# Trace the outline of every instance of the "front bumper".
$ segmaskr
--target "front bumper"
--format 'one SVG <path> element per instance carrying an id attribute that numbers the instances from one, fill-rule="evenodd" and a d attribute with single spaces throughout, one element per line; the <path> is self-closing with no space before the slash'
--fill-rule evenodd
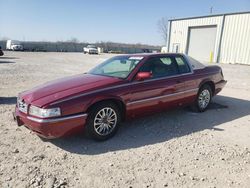
<path id="1" fill-rule="evenodd" d="M 98 54 L 98 51 L 96 50 L 91 50 L 90 49 L 89 54 Z"/>
<path id="2" fill-rule="evenodd" d="M 41 137 L 50 139 L 55 138 L 66 136 L 83 130 L 87 118 L 87 114 L 79 114 L 68 116 L 56 118 L 44 119 L 28 116 L 29 115 L 23 113 L 19 111 L 17 107 L 16 108 L 14 114 L 13 112 L 14 118 L 17 122 L 18 126 L 24 125 L 26 127 L 34 132 Z"/>

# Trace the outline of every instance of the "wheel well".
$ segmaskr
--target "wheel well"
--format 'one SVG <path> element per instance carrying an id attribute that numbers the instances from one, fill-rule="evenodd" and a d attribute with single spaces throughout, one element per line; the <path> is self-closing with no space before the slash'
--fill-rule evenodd
<path id="1" fill-rule="evenodd" d="M 213 96 L 215 92 L 215 84 L 211 81 L 206 81 L 208 82 L 203 83 L 200 88 L 205 85 L 209 85 L 211 88 Z"/>
<path id="2" fill-rule="evenodd" d="M 126 119 L 125 118 L 126 113 L 126 109 L 125 104 L 121 101 L 117 99 L 105 99 L 107 100 L 102 100 L 94 103 L 90 106 L 88 107 L 87 112 L 89 112 L 92 108 L 101 103 L 112 103 L 116 105 L 120 111 L 121 113 L 122 120 Z"/>

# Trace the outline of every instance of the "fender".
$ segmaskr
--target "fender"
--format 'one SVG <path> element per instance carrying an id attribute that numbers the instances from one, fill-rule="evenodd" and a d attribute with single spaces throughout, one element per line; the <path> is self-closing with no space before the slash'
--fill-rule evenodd
<path id="1" fill-rule="evenodd" d="M 199 89 L 204 83 L 209 82 L 215 83 L 211 80 L 212 79 L 207 78 L 203 80 L 202 80 L 199 85 Z"/>
<path id="2" fill-rule="evenodd" d="M 84 106 L 86 107 L 85 108 L 84 110 L 86 111 L 93 105 L 99 102 L 101 102 L 107 100 L 113 100 L 121 102 L 126 109 L 126 105 L 124 104 L 126 104 L 121 97 L 117 96 L 109 95 L 101 95 L 103 96 L 98 96 L 90 100 L 88 104 Z"/>

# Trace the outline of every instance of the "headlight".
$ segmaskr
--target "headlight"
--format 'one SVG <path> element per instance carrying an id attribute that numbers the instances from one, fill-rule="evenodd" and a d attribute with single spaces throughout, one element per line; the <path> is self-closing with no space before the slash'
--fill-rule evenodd
<path id="1" fill-rule="evenodd" d="M 35 116 L 43 118 L 45 118 L 59 116 L 61 115 L 61 111 L 60 108 L 57 108 L 45 109 L 34 106 L 31 105 L 29 109 L 29 114 Z"/>

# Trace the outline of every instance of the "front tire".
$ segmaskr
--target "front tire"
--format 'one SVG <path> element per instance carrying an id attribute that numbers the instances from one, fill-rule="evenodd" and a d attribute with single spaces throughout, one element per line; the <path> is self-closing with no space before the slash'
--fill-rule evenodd
<path id="1" fill-rule="evenodd" d="M 211 101 L 212 95 L 212 91 L 210 86 L 206 84 L 207 85 L 204 85 L 200 88 L 195 102 L 193 110 L 194 109 L 196 111 L 200 112 L 204 112 L 208 107 Z"/>
<path id="2" fill-rule="evenodd" d="M 118 129 L 120 121 L 121 121 L 121 116 L 119 108 L 113 103 L 108 102 L 104 102 L 96 105 L 91 108 L 87 121 L 86 127 L 87 135 L 94 139 L 99 141 L 103 141 L 108 139 L 114 136 Z"/>

